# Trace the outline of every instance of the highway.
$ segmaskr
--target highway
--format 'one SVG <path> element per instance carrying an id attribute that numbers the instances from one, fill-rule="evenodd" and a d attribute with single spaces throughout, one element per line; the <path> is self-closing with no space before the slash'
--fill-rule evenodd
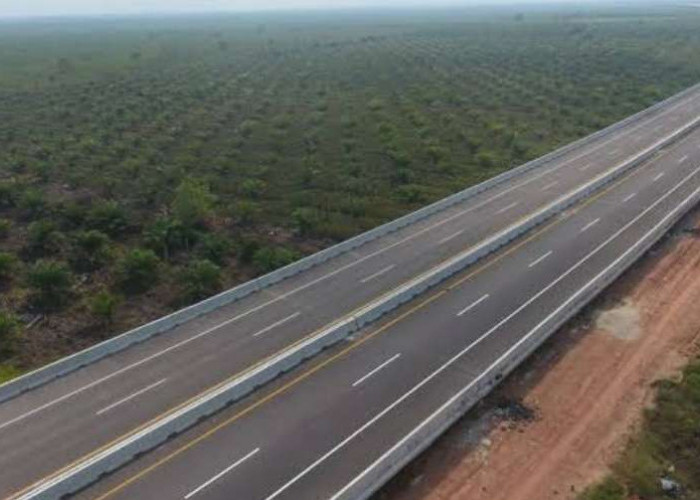
<path id="1" fill-rule="evenodd" d="M 669 216 L 689 209 L 691 197 L 700 195 L 700 132 L 695 133 L 656 159 L 636 169 L 591 200 L 581 204 L 527 238 L 486 261 L 479 269 L 467 271 L 357 336 L 353 342 L 337 349 L 248 401 L 242 401 L 84 492 L 79 498 L 118 499 L 144 498 L 201 499 L 347 499 L 353 485 L 367 476 L 384 456 L 428 421 L 442 407 L 484 377 L 504 354 L 547 326 L 559 311 L 580 297 Z"/>
<path id="2" fill-rule="evenodd" d="M 474 245 L 615 166 L 700 116 L 700 95 L 696 92 L 673 105 L 536 169 L 394 233 L 385 236 L 276 285 L 18 397 L 0 404 L 0 496 L 7 497 L 290 345 L 454 255 Z M 638 182 L 637 188 L 621 206 L 604 202 L 610 192 L 579 213 L 614 205 L 609 214 L 588 220 L 586 230 L 572 240 L 575 216 L 541 238 L 568 228 L 569 236 L 560 235 L 546 248 L 529 250 L 532 241 L 462 287 L 433 301 L 429 307 L 447 307 L 448 297 L 459 296 L 461 315 L 429 312 L 427 307 L 388 330 L 400 329 L 402 335 L 381 335 L 350 353 L 255 413 L 227 429 L 219 441 L 225 447 L 207 459 L 179 457 L 136 485 L 140 490 L 123 498 L 153 498 L 154 488 L 164 488 L 157 498 L 179 497 L 188 479 L 216 473 L 219 460 L 233 459 L 230 432 L 237 432 L 235 448 L 243 462 L 199 493 L 213 494 L 228 484 L 219 494 L 227 498 L 265 498 L 267 486 L 282 485 L 293 468 L 307 462 L 388 401 L 449 358 L 470 335 L 475 335 L 540 284 L 535 278 L 545 280 L 585 248 L 584 242 L 612 229 L 625 213 L 650 205 L 656 189 L 663 189 L 698 162 L 698 150 L 687 138 L 670 153 L 650 166 L 635 169 L 632 176 L 616 189 Z M 337 487 L 348 473 L 347 467 L 316 477 L 317 466 L 279 493 L 290 498 L 316 498 Z M 452 364 L 426 385 L 440 387 L 418 398 L 418 408 L 408 407 L 392 420 L 397 431 L 415 425 L 415 416 L 445 395 L 445 390 L 465 382 L 446 375 L 454 369 Z M 521 317 L 504 334 L 480 343 L 479 353 L 466 352 L 464 373 L 476 373 L 497 349 L 485 347 L 512 339 L 527 321 Z M 359 465 L 373 454 L 352 442 L 341 453 Z M 265 479 L 261 485 L 235 482 L 237 472 L 258 465 L 264 468 L 246 474 Z M 698 181 L 693 177 L 647 216 L 661 214 L 668 201 Z M 373 442 L 379 451 L 395 434 L 384 429 Z M 337 383 L 352 374 L 353 383 L 339 391 Z M 242 407 L 244 400 L 211 421 L 216 421 Z M 203 423 L 169 446 L 206 427 Z M 336 460 L 334 454 L 323 462 L 324 469 Z M 273 464 L 269 456 L 290 457 Z M 390 373 L 400 374 L 390 382 L 383 382 Z M 353 400 L 348 394 L 362 394 L 363 401 Z M 667 164 L 672 157 L 678 161 L 672 170 Z M 657 169 L 658 180 L 646 178 Z M 391 337 L 398 345 L 382 345 Z M 536 312 L 519 315 L 536 319 Z M 411 326 L 422 317 L 424 323 Z"/>

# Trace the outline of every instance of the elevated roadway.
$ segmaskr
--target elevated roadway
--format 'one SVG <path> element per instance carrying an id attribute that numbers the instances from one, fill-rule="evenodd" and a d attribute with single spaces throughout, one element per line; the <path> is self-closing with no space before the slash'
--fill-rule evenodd
<path id="1" fill-rule="evenodd" d="M 155 418 L 276 353 L 285 350 L 303 338 L 468 248 L 473 246 L 609 170 L 700 116 L 700 92 L 695 92 L 674 103 L 593 142 L 423 220 L 382 237 L 241 300 L 0 404 L 0 497 L 10 497 Z M 401 322 L 402 335 L 381 335 L 404 340 L 401 346 L 373 349 L 351 369 L 345 363 L 359 355 L 354 353 L 325 371 L 325 377 L 314 376 L 312 390 L 296 388 L 293 394 L 304 394 L 291 406 L 278 408 L 277 418 L 260 416 L 258 422 L 242 431 L 246 438 L 268 437 L 249 450 L 261 449 L 246 459 L 247 464 L 265 463 L 265 484 L 277 484 L 308 456 L 286 455 L 296 446 L 316 457 L 325 446 L 397 394 L 369 381 L 394 369 L 400 378 L 387 383 L 397 390 L 418 382 L 415 376 L 426 375 L 458 347 L 465 333 L 443 333 L 456 327 L 454 321 L 468 320 L 468 331 L 477 333 L 538 284 L 527 281 L 516 285 L 522 277 L 503 263 L 489 271 L 491 286 L 470 284 L 459 301 L 464 312 L 455 318 L 430 313 L 420 327 Z M 610 224 L 630 208 L 654 201 L 642 185 L 610 221 L 600 216 L 576 239 L 560 237 L 559 246 L 526 253 L 527 245 L 508 255 L 530 260 L 520 269 L 529 280 L 534 275 L 546 280 L 551 266 L 563 265 L 600 231 L 615 229 Z M 672 149 L 678 168 L 668 166 L 670 154 L 646 167 L 633 170 L 633 182 L 648 183 L 650 193 L 697 163 L 697 150 L 688 137 Z M 378 370 L 348 390 L 372 398 L 359 400 L 335 394 L 336 369 L 359 378 L 374 366 Z M 220 463 L 197 459 L 194 466 L 185 460 L 190 474 L 213 471 Z M 472 350 L 466 356 L 477 364 L 466 371 L 476 373 L 488 355 Z M 233 498 L 265 498 L 265 488 L 239 491 Z M 164 493 L 155 498 L 169 498 L 171 488 L 182 488 L 186 482 L 171 481 L 168 487 L 156 480 Z M 263 451 L 290 457 L 275 465 L 263 461 Z M 307 483 L 316 467 L 282 491 L 281 495 Z M 426 406 L 446 393 L 437 390 L 421 400 Z M 406 410 L 406 429 L 414 424 L 418 411 Z M 309 412 L 323 411 L 330 418 L 320 423 Z M 656 168 L 665 170 L 653 182 L 645 176 Z M 464 379 L 450 378 L 446 386 L 464 384 Z M 588 208 L 605 206 L 602 197 Z M 331 489 L 341 483 L 328 476 Z M 153 498 L 145 490 L 134 497 Z M 691 176 L 685 183 L 690 187 L 698 180 Z M 582 228 L 568 224 L 569 234 Z M 410 321 L 429 314 L 424 310 Z M 314 491 L 323 492 L 322 480 Z M 446 302 L 436 299 L 432 308 Z M 221 490 L 238 492 L 238 486 Z M 365 352 L 373 342 L 355 352 Z M 570 242 L 576 248 L 560 247 Z M 359 454 L 373 456 L 367 449 Z M 480 284 L 487 273 L 479 274 Z M 281 433 L 292 433 L 283 440 Z"/>

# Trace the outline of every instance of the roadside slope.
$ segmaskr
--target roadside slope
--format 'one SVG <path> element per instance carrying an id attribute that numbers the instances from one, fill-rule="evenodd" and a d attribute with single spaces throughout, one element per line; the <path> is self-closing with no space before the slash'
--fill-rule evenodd
<path id="1" fill-rule="evenodd" d="M 654 393 L 652 382 L 675 373 L 697 349 L 700 338 L 700 256 L 700 210 L 696 210 L 659 245 L 519 369 L 471 415 L 458 424 L 375 497 L 384 500 L 437 500 L 454 499 L 485 500 L 523 500 L 572 499 L 587 485 L 603 476 L 639 423 L 643 408 L 651 403 Z M 534 419 L 517 422 L 508 418 L 508 410 L 517 407 L 503 402 L 521 401 L 534 412 Z"/>

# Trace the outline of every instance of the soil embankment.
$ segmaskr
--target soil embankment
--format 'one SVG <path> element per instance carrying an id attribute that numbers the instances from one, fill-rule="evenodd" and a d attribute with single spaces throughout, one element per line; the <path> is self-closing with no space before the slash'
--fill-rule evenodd
<path id="1" fill-rule="evenodd" d="M 679 225 L 670 237 L 660 244 L 600 297 L 583 313 L 564 328 L 466 418 L 462 420 L 377 495 L 381 500 L 528 500 L 573 499 L 587 486 L 604 475 L 640 422 L 643 408 L 653 403 L 653 381 L 674 375 L 697 350 L 700 337 L 700 211 L 696 210 Z"/>

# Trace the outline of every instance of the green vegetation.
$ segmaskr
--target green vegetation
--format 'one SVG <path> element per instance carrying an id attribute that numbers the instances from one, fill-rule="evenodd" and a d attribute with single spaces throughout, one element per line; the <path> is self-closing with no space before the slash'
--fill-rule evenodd
<path id="1" fill-rule="evenodd" d="M 102 290 L 90 299 L 90 310 L 93 316 L 100 322 L 104 324 L 109 324 L 113 322 L 114 316 L 117 308 L 121 301 L 120 297 L 106 290 Z"/>
<path id="2" fill-rule="evenodd" d="M 203 259 L 191 262 L 182 272 L 180 276 L 181 285 L 187 302 L 191 302 L 212 295 L 218 291 L 221 284 L 221 268 L 209 260 Z"/>
<path id="3" fill-rule="evenodd" d="M 0 384 L 10 380 L 17 377 L 23 373 L 15 367 L 11 365 L 7 364 L 0 364 Z"/>
<path id="4" fill-rule="evenodd" d="M 70 20 L 3 23 L 0 36 L 0 94 L 0 306 L 26 323 L 48 313 L 51 321 L 38 321 L 31 327 L 32 342 L 19 342 L 15 353 L 0 359 L 22 369 L 69 352 L 80 332 L 93 331 L 95 339 L 132 327 L 377 225 L 524 162 L 618 120 L 700 80 L 700 9 L 648 7 L 599 7 L 585 12 L 572 7 L 533 8 L 516 16 L 510 9 L 364 13 L 204 16 L 194 18 Z M 42 341 L 47 329 L 58 324 L 65 343 Z"/>
<path id="5" fill-rule="evenodd" d="M 118 264 L 117 273 L 119 277 L 119 283 L 123 291 L 130 294 L 138 294 L 144 292 L 154 285 L 158 277 L 159 259 L 153 251 L 145 249 L 136 248 L 128 252 L 121 260 Z"/>
<path id="6" fill-rule="evenodd" d="M 261 273 L 269 272 L 289 264 L 297 260 L 300 256 L 298 253 L 287 248 L 279 247 L 273 247 L 265 246 L 255 251 L 252 259 L 255 266 Z"/>
<path id="7" fill-rule="evenodd" d="M 8 252 L 0 252 L 0 285 L 9 282 L 13 278 L 17 271 L 19 259 L 13 254 Z"/>
<path id="8" fill-rule="evenodd" d="M 626 490 L 624 486 L 620 484 L 617 480 L 612 477 L 607 477 L 598 484 L 589 488 L 580 495 L 580 500 L 627 500 Z"/>
<path id="9" fill-rule="evenodd" d="M 674 493 L 676 498 L 700 499 L 700 412 L 700 358 L 685 368 L 681 382 L 664 381 L 659 384 L 656 405 L 653 409 L 647 411 L 641 431 L 632 441 L 614 467 L 612 475 L 599 484 L 590 488 L 581 495 L 581 500 L 626 500 L 631 497 L 649 500 L 660 500 L 675 496 L 663 491 L 661 484 L 662 478 L 675 482 L 680 486 L 680 491 Z"/>
<path id="10" fill-rule="evenodd" d="M 108 260 L 110 256 L 110 238 L 105 234 L 97 230 L 89 230 L 82 232 L 76 232 L 73 243 L 72 264 L 75 269 L 87 272 L 96 270 L 103 266 Z"/>
<path id="11" fill-rule="evenodd" d="M 6 354 L 12 352 L 18 328 L 18 320 L 11 314 L 0 310 L 0 353 Z"/>
<path id="12" fill-rule="evenodd" d="M 39 260 L 31 266 L 27 274 L 27 281 L 29 286 L 33 292 L 33 304 L 39 308 L 47 311 L 54 309 L 66 304 L 70 299 L 70 292 L 73 281 L 73 277 L 68 267 L 65 263 L 49 260 Z"/>

